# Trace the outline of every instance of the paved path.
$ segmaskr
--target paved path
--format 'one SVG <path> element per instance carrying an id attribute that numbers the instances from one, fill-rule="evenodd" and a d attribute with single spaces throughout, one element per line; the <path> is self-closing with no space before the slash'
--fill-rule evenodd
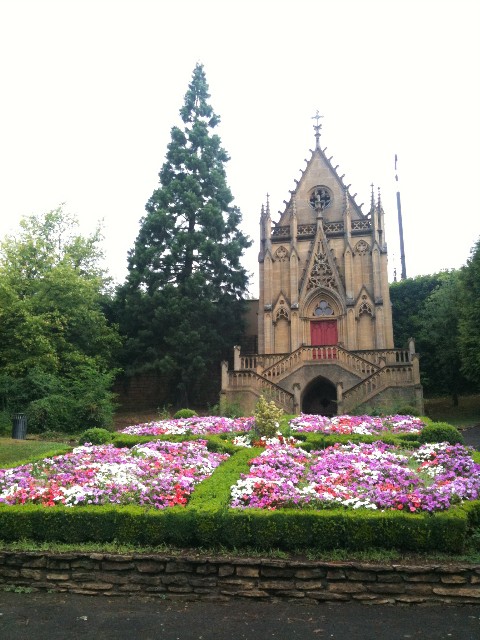
<path id="1" fill-rule="evenodd" d="M 241 601 L 220 604 L 196 602 L 148 601 L 144 599 L 40 593 L 29 594 L 0 593 L 0 639 L 5 640 L 220 640 L 303 640 L 307 639 L 368 640 L 376 639 L 401 640 L 408 638 L 419 640 L 480 640 L 480 605 L 448 606 L 406 606 L 364 605 L 356 603 L 305 605 L 294 603 L 265 603 Z"/>
<path id="2" fill-rule="evenodd" d="M 461 431 L 466 444 L 473 447 L 477 450 L 480 450 L 480 424 L 475 426 L 466 428 Z"/>

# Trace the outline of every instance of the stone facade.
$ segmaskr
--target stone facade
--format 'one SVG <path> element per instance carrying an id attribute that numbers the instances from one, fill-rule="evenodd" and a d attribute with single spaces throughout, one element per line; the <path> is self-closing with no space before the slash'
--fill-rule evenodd
<path id="1" fill-rule="evenodd" d="M 260 219 L 259 292 L 256 333 L 250 331 L 249 344 L 258 343 L 258 354 L 243 356 L 238 347 L 233 371 L 224 370 L 222 378 L 222 395 L 224 399 L 239 402 L 247 409 L 252 405 L 252 396 L 269 395 L 290 412 L 324 413 L 328 415 L 375 406 L 412 405 L 419 411 L 423 411 L 423 397 L 419 374 L 418 359 L 412 339 L 408 350 L 395 349 L 393 342 L 392 313 L 389 292 L 385 219 L 380 193 L 375 197 L 373 186 L 369 213 L 364 214 L 340 176 L 320 145 L 320 124 L 315 126 L 316 146 L 277 223 L 272 222 L 269 202 L 262 207 Z"/>
<path id="2" fill-rule="evenodd" d="M 254 599 L 264 601 L 294 600 L 306 604 L 329 602 L 357 601 L 367 604 L 480 604 L 480 565 L 427 563 L 421 565 L 345 562 L 237 558 L 217 556 L 179 556 L 156 554 L 59 553 L 2 551 L 0 555 L 0 589 L 26 589 L 94 595 L 134 595 L 168 599 L 226 601 L 234 599 Z"/>

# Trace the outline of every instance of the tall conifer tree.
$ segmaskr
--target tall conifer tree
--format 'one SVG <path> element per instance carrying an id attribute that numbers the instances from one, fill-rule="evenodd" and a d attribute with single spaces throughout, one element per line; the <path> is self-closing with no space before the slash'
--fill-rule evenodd
<path id="1" fill-rule="evenodd" d="M 233 204 L 233 197 L 226 180 L 225 164 L 229 159 L 218 135 L 213 132 L 219 121 L 208 101 L 210 96 L 203 66 L 197 63 L 180 114 L 183 126 L 172 128 L 165 162 L 159 174 L 160 184 L 146 204 L 146 213 L 133 249 L 129 254 L 128 278 L 120 293 L 122 303 L 121 324 L 128 337 L 128 365 L 133 371 L 155 369 L 167 374 L 177 395 L 175 403 L 200 402 L 220 364 L 242 333 L 242 299 L 247 290 L 248 276 L 240 261 L 244 251 L 252 242 L 240 231 L 241 213 Z"/>

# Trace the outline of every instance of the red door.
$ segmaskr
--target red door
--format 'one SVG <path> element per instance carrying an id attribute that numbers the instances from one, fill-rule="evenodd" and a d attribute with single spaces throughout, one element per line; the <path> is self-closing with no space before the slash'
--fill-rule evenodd
<path id="1" fill-rule="evenodd" d="M 337 324 L 337 320 L 323 320 L 319 321 L 310 321 L 311 333 L 311 345 L 320 345 L 324 346 L 331 345 L 336 345 L 338 341 Z"/>
<path id="2" fill-rule="evenodd" d="M 337 324 L 337 320 L 323 320 L 319 321 L 310 321 L 311 333 L 311 345 L 325 347 L 312 350 L 312 357 L 314 360 L 321 359 L 336 359 L 336 349 L 332 348 L 333 345 L 337 345 L 338 339 Z"/>

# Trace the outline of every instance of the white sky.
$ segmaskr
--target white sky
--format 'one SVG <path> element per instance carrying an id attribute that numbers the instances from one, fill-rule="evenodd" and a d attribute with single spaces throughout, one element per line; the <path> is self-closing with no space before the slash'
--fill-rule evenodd
<path id="1" fill-rule="evenodd" d="M 222 120 L 218 132 L 231 159 L 227 166 L 228 181 L 244 219 L 243 229 L 255 242 L 244 263 L 254 275 L 251 293 L 257 294 L 258 213 L 268 191 L 275 221 L 315 144 L 312 118 L 318 108 L 324 117 L 321 144 L 333 158 L 366 214 L 369 208 L 371 183 L 381 187 L 386 218 L 390 273 L 400 270 L 393 158 L 398 153 L 408 277 L 463 265 L 480 235 L 477 195 L 480 172 L 480 1 L 471 0 L 0 0 L 0 236 L 16 231 L 21 216 L 44 212 L 63 204 L 80 219 L 84 232 L 90 232 L 103 218 L 108 269 L 115 280 L 122 281 L 126 273 L 126 257 L 135 240 L 146 201 L 158 183 L 158 174 L 196 61 L 204 63 L 213 107 Z"/>

